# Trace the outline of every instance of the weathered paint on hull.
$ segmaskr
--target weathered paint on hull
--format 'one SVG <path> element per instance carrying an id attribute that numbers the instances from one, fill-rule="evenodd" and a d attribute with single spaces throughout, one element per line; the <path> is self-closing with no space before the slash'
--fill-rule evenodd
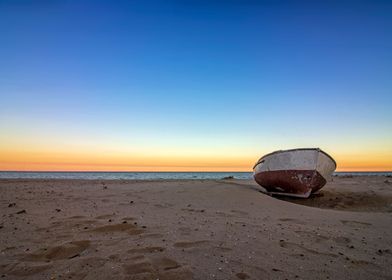
<path id="1" fill-rule="evenodd" d="M 301 149 L 281 150 L 268 154 L 259 159 L 254 168 L 254 177 L 257 183 L 266 189 L 268 193 L 301 197 L 308 197 L 311 193 L 316 191 L 323 187 L 328 179 L 336 168 L 336 163 L 333 158 L 318 148 L 299 148 Z"/>
<path id="2" fill-rule="evenodd" d="M 320 175 L 320 173 L 314 170 L 281 170 L 277 171 L 271 171 L 261 172 L 254 175 L 256 182 L 267 190 L 270 194 L 278 194 L 301 197 L 308 197 L 311 193 L 315 192 L 321 188 L 326 184 L 326 180 Z"/>

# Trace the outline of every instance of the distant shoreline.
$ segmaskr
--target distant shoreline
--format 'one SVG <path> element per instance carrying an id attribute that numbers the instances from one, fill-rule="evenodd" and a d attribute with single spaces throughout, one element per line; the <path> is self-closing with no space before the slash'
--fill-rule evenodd
<path id="1" fill-rule="evenodd" d="M 10 172 L 17 173 L 251 173 L 254 171 L 34 171 L 28 170 L 30 171 L 12 170 L 0 170 L 0 173 Z M 392 173 L 392 169 L 391 171 L 335 171 L 334 174 L 339 173 L 339 174 L 344 173 L 358 173 L 356 174 L 365 173 Z"/>
<path id="2" fill-rule="evenodd" d="M 41 171 L 0 171 L 0 179 L 48 179 L 93 180 L 134 180 L 138 181 L 153 180 L 153 181 L 160 180 L 215 180 L 228 179 L 253 180 L 253 172 L 171 172 L 134 172 L 90 171 L 87 172 L 83 171 L 47 171 L 49 172 Z M 360 172 L 336 172 L 332 175 L 335 177 L 353 177 L 376 176 L 381 176 L 392 177 L 392 171 L 382 172 Z"/>

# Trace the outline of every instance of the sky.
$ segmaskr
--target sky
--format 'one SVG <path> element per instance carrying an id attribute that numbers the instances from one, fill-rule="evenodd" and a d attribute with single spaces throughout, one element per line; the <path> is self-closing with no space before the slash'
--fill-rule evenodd
<path id="1" fill-rule="evenodd" d="M 97 171 L 251 171 L 254 163 L 264 154 L 277 150 L 302 147 L 319 147 L 335 158 L 339 171 L 392 171 L 392 1 L 266 1 L 232 0 L 92 1 L 0 1 L 0 170 Z"/>

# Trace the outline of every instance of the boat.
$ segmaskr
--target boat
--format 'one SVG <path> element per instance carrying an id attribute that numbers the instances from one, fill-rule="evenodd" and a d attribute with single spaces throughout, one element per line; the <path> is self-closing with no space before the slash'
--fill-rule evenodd
<path id="1" fill-rule="evenodd" d="M 331 177 L 337 165 L 334 159 L 325 152 L 318 148 L 297 148 L 299 149 L 280 150 L 265 155 L 258 160 L 253 169 L 255 181 L 266 190 L 268 194 L 275 195 L 283 195 L 296 197 L 307 198 L 313 193 L 321 189 Z"/>

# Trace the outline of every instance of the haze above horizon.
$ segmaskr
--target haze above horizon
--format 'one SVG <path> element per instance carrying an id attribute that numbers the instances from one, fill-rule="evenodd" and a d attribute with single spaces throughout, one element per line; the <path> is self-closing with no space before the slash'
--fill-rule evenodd
<path id="1" fill-rule="evenodd" d="M 392 171 L 392 31 L 392 1 L 236 1 L 193 1 L 22 1 L 0 1 L 0 170 L 60 171 L 251 171 L 254 163 L 264 154 L 277 150 L 302 147 L 319 147 L 335 158 L 339 171 Z"/>

